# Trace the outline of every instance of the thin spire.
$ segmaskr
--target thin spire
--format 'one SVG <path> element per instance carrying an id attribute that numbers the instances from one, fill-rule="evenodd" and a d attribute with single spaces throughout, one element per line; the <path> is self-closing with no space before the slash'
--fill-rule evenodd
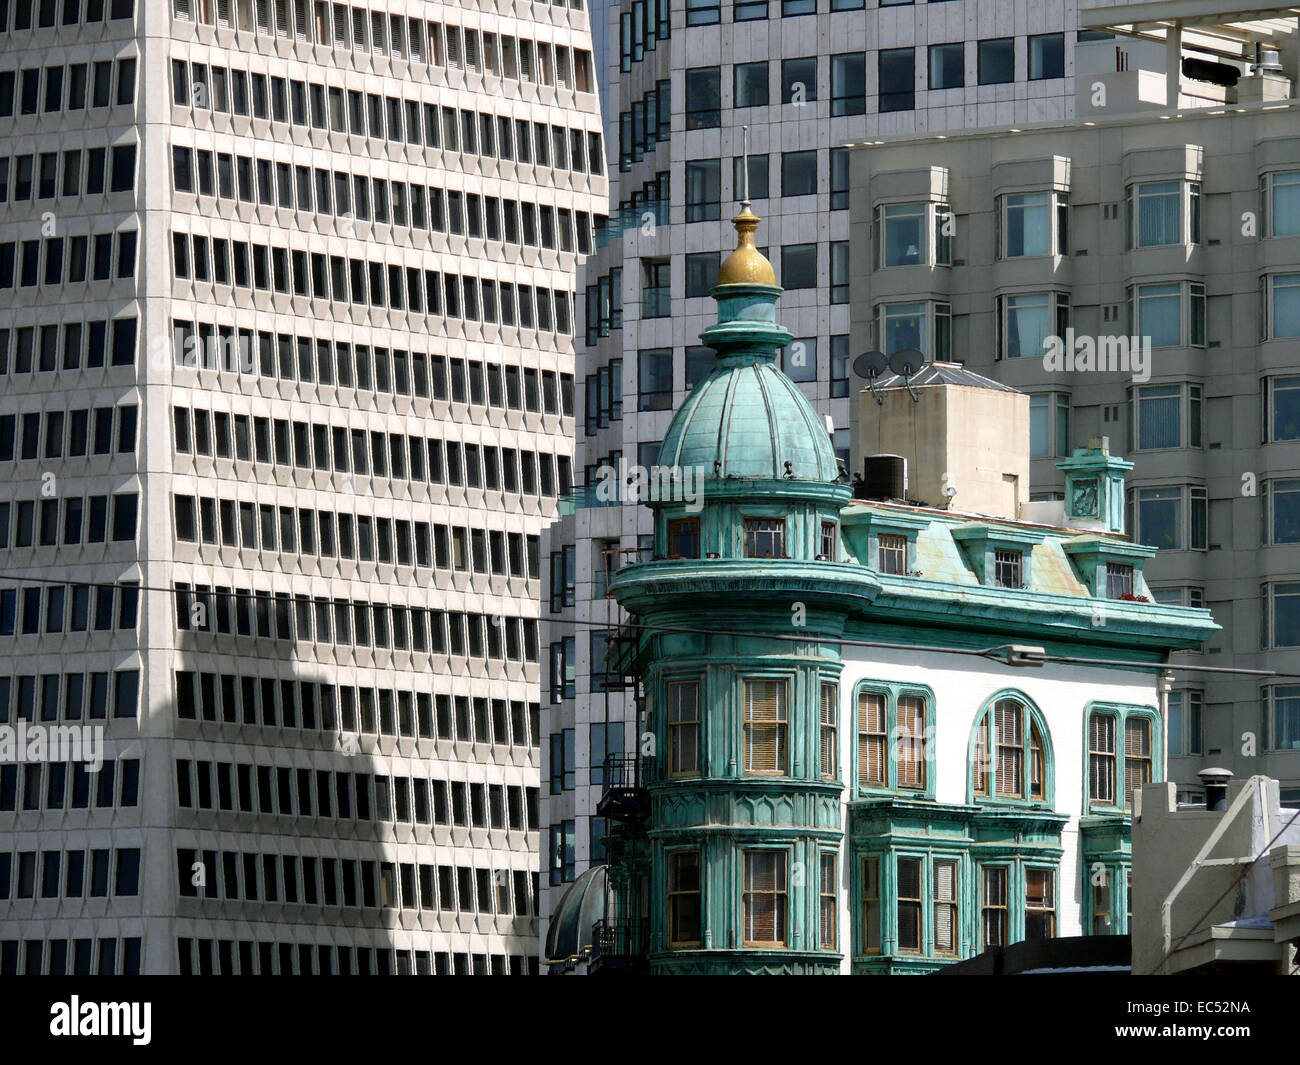
<path id="1" fill-rule="evenodd" d="M 751 206 L 749 194 L 748 151 L 748 125 L 742 125 L 742 194 L 741 205 L 743 210 L 748 210 Z"/>

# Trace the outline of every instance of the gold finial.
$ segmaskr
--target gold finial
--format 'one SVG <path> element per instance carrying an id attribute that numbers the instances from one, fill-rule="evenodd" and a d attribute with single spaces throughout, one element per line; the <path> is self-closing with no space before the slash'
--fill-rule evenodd
<path id="1" fill-rule="evenodd" d="M 721 266 L 717 281 L 717 285 L 740 284 L 753 284 L 776 285 L 775 272 L 770 263 L 758 250 L 755 244 L 755 235 L 760 219 L 750 210 L 748 164 L 748 126 L 742 126 L 742 190 L 741 211 L 732 220 L 737 233 L 737 247 Z"/>

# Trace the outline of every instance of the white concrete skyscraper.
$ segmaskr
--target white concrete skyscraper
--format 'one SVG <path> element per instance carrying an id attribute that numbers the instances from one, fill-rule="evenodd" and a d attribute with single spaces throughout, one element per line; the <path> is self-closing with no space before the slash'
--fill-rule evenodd
<path id="1" fill-rule="evenodd" d="M 574 274 L 605 205 L 605 158 L 586 10 L 577 2 L 387 0 L 382 6 L 286 0 L 0 0 L 0 474 L 0 725 L 103 727 L 105 764 L 96 775 L 78 761 L 0 759 L 0 972 L 109 973 L 526 972 L 537 958 L 540 534 L 572 479 Z"/>

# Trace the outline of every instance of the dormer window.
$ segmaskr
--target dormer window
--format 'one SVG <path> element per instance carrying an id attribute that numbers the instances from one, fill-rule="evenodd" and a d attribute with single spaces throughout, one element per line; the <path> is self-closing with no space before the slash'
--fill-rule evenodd
<path id="1" fill-rule="evenodd" d="M 1118 599 L 1134 596 L 1135 568 L 1133 564 L 1106 562 L 1106 586 L 1108 598 Z"/>
<path id="2" fill-rule="evenodd" d="M 877 544 L 878 568 L 881 573 L 900 575 L 907 574 L 907 538 L 901 535 L 889 534 L 879 534 Z"/>
<path id="3" fill-rule="evenodd" d="M 745 556 L 751 558 L 785 558 L 784 538 L 785 528 L 784 519 L 774 518 L 747 518 L 744 522 L 744 538 Z"/>
<path id="4" fill-rule="evenodd" d="M 669 520 L 667 527 L 667 554 L 670 559 L 695 559 L 700 557 L 700 518 L 685 518 Z"/>
<path id="5" fill-rule="evenodd" d="M 994 551 L 994 569 L 995 583 L 998 587 L 1020 589 L 1023 583 L 1022 573 L 1023 567 L 1023 552 L 1018 550 L 998 549 Z"/>
<path id="6" fill-rule="evenodd" d="M 1044 535 L 1040 530 L 986 525 L 972 522 L 953 529 L 951 535 L 962 549 L 977 579 L 986 586 L 1018 590 L 1029 589 L 1033 583 L 1033 547 L 1043 542 Z"/>

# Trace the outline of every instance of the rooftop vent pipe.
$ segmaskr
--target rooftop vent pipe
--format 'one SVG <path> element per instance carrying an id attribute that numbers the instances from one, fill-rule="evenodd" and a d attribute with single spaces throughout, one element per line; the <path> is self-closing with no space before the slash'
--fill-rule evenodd
<path id="1" fill-rule="evenodd" d="M 1205 790 L 1206 798 L 1206 810 L 1213 812 L 1223 812 L 1226 808 L 1227 786 L 1233 775 L 1231 771 L 1223 768 L 1207 768 L 1199 772 L 1198 776 Z"/>

